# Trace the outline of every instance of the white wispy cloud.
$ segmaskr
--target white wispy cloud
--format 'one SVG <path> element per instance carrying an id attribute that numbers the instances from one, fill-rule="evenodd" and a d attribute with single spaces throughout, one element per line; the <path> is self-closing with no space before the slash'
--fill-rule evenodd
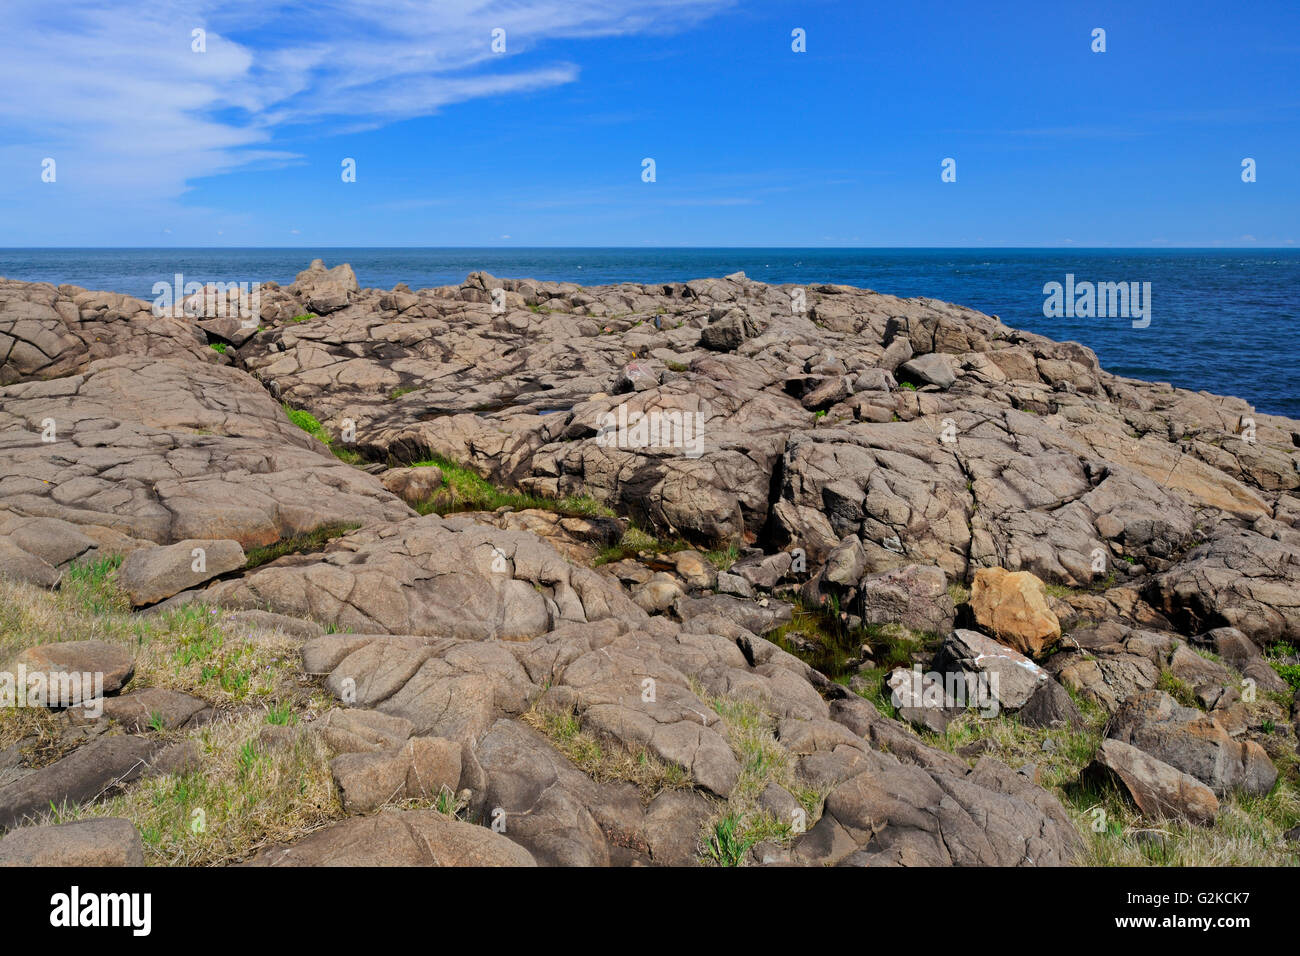
<path id="1" fill-rule="evenodd" d="M 663 31 L 686 27 L 730 4 L 730 0 L 278 0 L 139 0 L 128 5 L 101 0 L 4 0 L 4 28 L 0 32 L 0 143 L 0 199 L 12 201 L 39 180 L 41 158 L 54 157 L 63 189 L 122 203 L 168 200 L 181 195 L 195 180 L 258 164 L 284 164 L 297 160 L 287 128 L 308 123 L 336 123 L 338 130 L 367 128 L 430 114 L 451 103 L 544 89 L 576 81 L 580 67 L 565 56 L 526 55 L 547 41 Z M 506 54 L 492 52 L 492 30 L 505 30 Z M 192 30 L 206 30 L 206 53 L 192 51 Z"/>

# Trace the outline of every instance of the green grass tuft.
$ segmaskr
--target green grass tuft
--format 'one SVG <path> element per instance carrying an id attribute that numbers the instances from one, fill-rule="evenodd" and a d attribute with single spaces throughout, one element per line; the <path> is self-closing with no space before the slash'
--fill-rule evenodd
<path id="1" fill-rule="evenodd" d="M 250 549 L 246 553 L 245 570 L 250 570 L 292 553 L 312 553 L 322 550 L 329 541 L 362 527 L 359 523 L 331 523 L 300 534 L 283 539 L 267 546 Z"/>
<path id="2" fill-rule="evenodd" d="M 706 849 L 707 856 L 718 866 L 739 867 L 749 850 L 758 840 L 757 834 L 741 834 L 738 817 L 733 814 L 728 814 L 717 821 Z"/>
<path id="3" fill-rule="evenodd" d="M 594 567 L 634 557 L 643 552 L 665 554 L 691 549 L 691 545 L 682 539 L 660 539 L 634 525 L 629 525 L 618 543 L 602 550 L 593 563 Z"/>
<path id="4" fill-rule="evenodd" d="M 114 554 L 86 562 L 80 561 L 73 563 L 65 572 L 60 582 L 60 590 L 87 611 L 96 615 L 127 611 L 130 606 L 125 594 L 116 583 L 115 577 L 123 559 L 121 554 Z"/>
<path id="5" fill-rule="evenodd" d="M 1200 707 L 1193 688 L 1170 671 L 1165 669 L 1161 673 L 1155 688 L 1168 694 L 1183 706 L 1195 708 Z"/>
<path id="6" fill-rule="evenodd" d="M 1293 692 L 1300 692 L 1300 652 L 1290 643 L 1284 641 L 1276 644 L 1270 649 L 1266 659 L 1270 665 L 1287 684 L 1292 688 Z"/>
<path id="7" fill-rule="evenodd" d="M 518 510 L 534 509 L 550 511 L 567 516 L 582 517 L 614 517 L 614 511 L 589 496 L 573 495 L 557 498 L 507 491 L 497 487 L 469 468 L 439 456 L 413 463 L 415 467 L 437 467 L 442 473 L 444 484 L 431 499 L 416 506 L 416 510 L 421 514 L 445 514 L 469 511 L 494 511 L 504 506 Z"/>
<path id="8" fill-rule="evenodd" d="M 705 552 L 705 558 L 709 561 L 720 571 L 728 571 L 739 558 L 739 548 L 734 544 L 730 544 L 726 548 Z"/>
<path id="9" fill-rule="evenodd" d="M 321 442 L 340 460 L 352 465 L 360 465 L 365 460 L 358 452 L 334 440 L 324 426 L 309 411 L 293 408 L 286 403 L 282 405 L 286 415 L 293 424 Z"/>

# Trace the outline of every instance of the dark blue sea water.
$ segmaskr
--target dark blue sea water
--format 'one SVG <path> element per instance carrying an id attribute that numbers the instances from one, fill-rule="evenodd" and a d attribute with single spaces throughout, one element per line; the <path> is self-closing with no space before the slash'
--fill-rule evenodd
<path id="1" fill-rule="evenodd" d="M 400 281 L 416 288 L 460 283 L 471 271 L 482 270 L 501 277 L 572 281 L 587 285 L 630 281 L 647 283 L 679 281 L 745 271 L 752 279 L 772 283 L 844 283 L 904 297 L 926 296 L 960 303 L 1000 317 L 1008 324 L 1059 339 L 1080 341 L 1095 350 L 1105 368 L 1118 374 L 1244 397 L 1262 411 L 1300 418 L 1300 364 L 1288 342 L 1300 334 L 1300 250 L 1143 250 L 1007 249 L 985 250 L 909 249 L 485 249 L 6 249 L 0 248 L 0 276 L 118 291 L 152 300 L 152 285 L 183 272 L 186 281 L 290 281 L 317 256 L 330 265 L 350 261 L 362 286 L 388 289 Z M 1045 318 L 1043 284 L 1064 281 L 1068 272 L 1082 282 L 1151 282 L 1151 325 L 1138 329 L 1126 318 Z"/>

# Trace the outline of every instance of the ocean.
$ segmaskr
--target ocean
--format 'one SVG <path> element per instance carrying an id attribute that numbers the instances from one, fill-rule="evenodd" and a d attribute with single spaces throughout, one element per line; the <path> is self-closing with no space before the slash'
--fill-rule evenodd
<path id="1" fill-rule="evenodd" d="M 316 257 L 330 265 L 351 262 L 362 286 L 389 289 L 403 281 L 413 289 L 459 283 L 472 271 L 483 270 L 500 277 L 571 281 L 586 284 L 677 282 L 744 271 L 751 279 L 776 284 L 841 283 L 904 297 L 924 296 L 959 303 L 1000 317 L 1007 325 L 1090 346 L 1111 373 L 1246 398 L 1258 411 L 1300 418 L 1300 364 L 1283 343 L 1300 332 L 1300 249 L 1266 250 L 974 249 L 546 248 L 0 249 L 0 277 L 123 292 L 151 301 L 154 282 L 168 282 L 179 272 L 189 281 L 276 281 L 286 285 Z M 1067 282 L 1067 274 L 1076 282 L 1150 283 L 1150 324 L 1137 328 L 1130 317 L 1044 316 L 1045 284 Z"/>

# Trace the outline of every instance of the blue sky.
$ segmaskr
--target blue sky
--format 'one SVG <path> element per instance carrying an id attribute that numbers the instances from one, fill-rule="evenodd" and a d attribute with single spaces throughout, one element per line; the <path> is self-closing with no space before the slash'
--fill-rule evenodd
<path id="1" fill-rule="evenodd" d="M 911 2 L 719 0 L 376 0 L 303 4 L 268 0 L 128 3 L 4 0 L 0 38 L 0 245 L 213 246 L 1284 246 L 1300 241 L 1300 8 L 1296 2 Z M 941 160 L 957 160 L 957 182 L 941 183 Z M 1244 157 L 1256 159 L 1258 182 L 1240 181 Z M 1092 53 L 1092 29 L 1106 29 L 1106 53 Z M 807 53 L 791 51 L 794 28 L 806 30 Z M 340 178 L 344 157 L 357 161 L 356 183 Z M 191 51 L 193 29 L 206 29 L 206 52 Z M 492 30 L 505 29 L 506 53 L 492 52 Z M 641 181 L 645 157 L 656 160 L 656 182 Z M 55 159 L 55 183 L 40 179 L 46 157 Z"/>

